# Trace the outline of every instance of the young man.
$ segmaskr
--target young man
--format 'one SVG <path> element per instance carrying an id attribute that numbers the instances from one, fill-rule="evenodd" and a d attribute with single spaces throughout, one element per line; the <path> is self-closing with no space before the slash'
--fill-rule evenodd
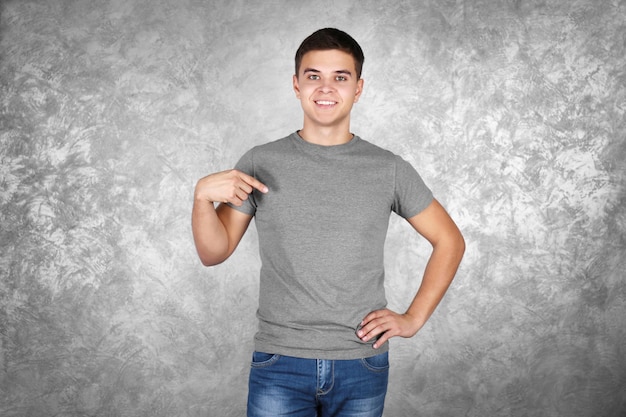
<path id="1" fill-rule="evenodd" d="M 261 259 L 259 308 L 257 314 L 259 323 L 249 380 L 248 416 L 382 416 L 388 377 L 388 341 L 392 336 L 411 337 L 417 333 L 433 312 L 453 279 L 464 252 L 464 239 L 455 224 L 413 168 L 401 158 L 350 133 L 350 112 L 362 93 L 364 83 L 361 74 L 364 54 L 356 41 L 343 31 L 328 28 L 317 31 L 304 40 L 297 52 L 293 89 L 302 106 L 304 117 L 303 128 L 284 138 L 252 149 L 241 158 L 235 169 L 208 175 L 197 182 L 192 218 L 195 245 L 202 263 L 207 266 L 222 263 L 233 253 L 253 217 L 257 225 Z M 392 211 L 407 219 L 408 223 L 432 244 L 433 249 L 418 291 L 407 311 L 401 314 L 385 308 L 383 250 L 390 215 Z"/>

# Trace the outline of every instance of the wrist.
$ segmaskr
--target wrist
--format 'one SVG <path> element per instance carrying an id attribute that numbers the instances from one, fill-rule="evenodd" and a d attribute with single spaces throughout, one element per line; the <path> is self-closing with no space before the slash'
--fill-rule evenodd
<path id="1" fill-rule="evenodd" d="M 195 194 L 194 195 L 194 204 L 198 206 L 205 207 L 215 208 L 215 203 L 217 203 L 210 198 L 197 193 Z"/>
<path id="2" fill-rule="evenodd" d="M 410 311 L 408 311 L 403 315 L 409 319 L 415 332 L 419 331 L 423 326 L 425 323 L 427 319 L 425 318 L 420 314 L 415 313 Z"/>

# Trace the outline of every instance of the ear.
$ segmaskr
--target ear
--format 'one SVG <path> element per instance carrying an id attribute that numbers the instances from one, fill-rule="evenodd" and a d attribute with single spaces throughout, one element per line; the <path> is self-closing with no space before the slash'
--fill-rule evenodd
<path id="1" fill-rule="evenodd" d="M 292 81 L 293 85 L 293 89 L 295 93 L 297 99 L 300 99 L 300 92 L 297 75 L 293 75 L 293 79 Z"/>
<path id="2" fill-rule="evenodd" d="M 355 94 L 354 103 L 357 103 L 360 97 L 363 90 L 364 82 L 365 81 L 361 78 L 357 81 L 357 85 Z"/>

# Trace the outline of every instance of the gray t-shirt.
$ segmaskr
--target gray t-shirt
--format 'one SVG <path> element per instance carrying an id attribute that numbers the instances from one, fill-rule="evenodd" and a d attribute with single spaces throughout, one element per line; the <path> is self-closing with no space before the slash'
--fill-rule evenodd
<path id="1" fill-rule="evenodd" d="M 432 200 L 432 193 L 412 166 L 401 158 L 356 136 L 348 143 L 335 146 L 320 146 L 304 141 L 296 132 L 285 138 L 256 147 L 247 152 L 236 165 L 236 169 L 253 176 L 269 187 L 266 195 L 255 190 L 241 207 L 230 206 L 254 217 L 259 239 L 261 266 L 258 316 L 259 326 L 255 339 L 255 350 L 305 358 L 330 359 L 357 359 L 381 353 L 388 349 L 387 344 L 374 351 L 371 341 L 365 344 L 355 334 L 355 329 L 368 312 L 386 307 L 383 254 L 390 213 L 394 212 L 405 218 L 410 218 L 425 209 Z"/>

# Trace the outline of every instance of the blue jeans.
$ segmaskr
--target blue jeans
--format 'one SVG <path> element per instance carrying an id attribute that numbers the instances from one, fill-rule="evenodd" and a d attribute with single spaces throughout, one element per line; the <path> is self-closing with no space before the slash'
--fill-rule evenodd
<path id="1" fill-rule="evenodd" d="M 305 359 L 258 352 L 254 352 L 250 372 L 247 417 L 273 417 L 282 416 L 305 417 L 378 417 L 382 415 L 388 380 L 389 362 L 387 352 L 369 358 L 350 360 L 327 360 Z"/>

